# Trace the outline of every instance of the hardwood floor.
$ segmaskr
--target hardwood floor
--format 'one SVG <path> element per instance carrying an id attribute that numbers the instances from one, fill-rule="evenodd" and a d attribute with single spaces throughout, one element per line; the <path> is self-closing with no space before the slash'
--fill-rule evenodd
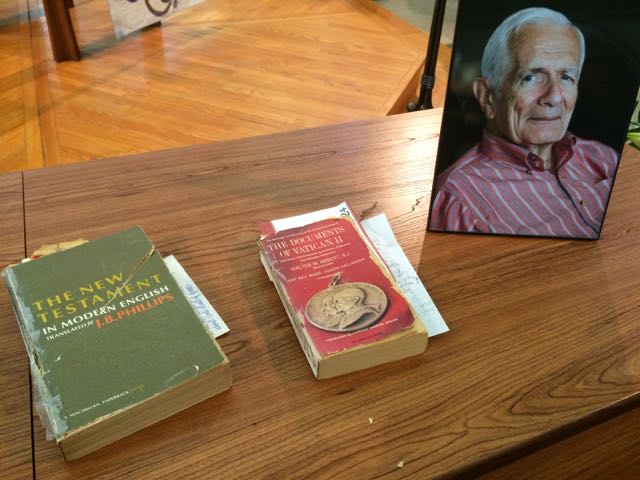
<path id="1" fill-rule="evenodd" d="M 10 171 L 299 129 L 401 112 L 416 89 L 423 66 L 427 35 L 368 0 L 300 0 L 295 2 L 231 0 L 210 0 L 167 19 L 160 28 L 150 28 L 117 41 L 113 33 L 106 0 L 76 0 L 71 14 L 82 56 L 82 61 L 56 63 L 53 59 L 41 0 L 0 0 L 0 54 L 6 66 L 0 79 L 2 118 L 0 129 L 0 171 Z M 442 103 L 450 56 L 449 48 L 442 47 L 435 97 L 436 106 Z"/>
<path id="2" fill-rule="evenodd" d="M 0 74 L 0 171 L 12 171 L 27 168 L 39 167 L 44 165 L 36 97 L 35 81 L 30 32 L 27 13 L 26 0 L 0 0 L 0 63 L 2 67 Z"/>

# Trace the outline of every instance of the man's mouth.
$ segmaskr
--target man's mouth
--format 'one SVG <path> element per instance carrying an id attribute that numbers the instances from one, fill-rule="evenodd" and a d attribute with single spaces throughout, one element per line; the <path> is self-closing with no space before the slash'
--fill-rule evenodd
<path id="1" fill-rule="evenodd" d="M 530 117 L 529 120 L 537 122 L 551 122 L 559 120 L 563 117 L 559 115 L 555 116 L 548 116 L 534 117 Z"/>

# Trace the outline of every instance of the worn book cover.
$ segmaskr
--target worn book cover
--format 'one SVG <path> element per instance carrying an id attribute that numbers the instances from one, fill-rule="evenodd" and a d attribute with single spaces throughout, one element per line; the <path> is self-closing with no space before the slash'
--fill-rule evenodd
<path id="1" fill-rule="evenodd" d="M 300 226 L 278 230 L 272 222 L 261 224 L 262 235 L 260 242 L 263 262 L 281 297 L 315 375 L 323 358 L 380 343 L 387 339 L 405 337 L 397 334 L 411 330 L 416 324 L 414 313 L 383 261 L 367 238 L 358 221 L 350 213 L 317 220 Z M 426 347 L 426 332 L 420 326 L 424 341 Z"/>
<path id="2" fill-rule="evenodd" d="M 370 249 L 356 230 L 351 220 L 346 218 L 330 219 L 268 235 L 261 240 L 263 250 L 276 276 L 286 289 L 288 297 L 294 309 L 304 313 L 305 325 L 314 344 L 321 356 L 356 346 L 376 341 L 411 325 L 414 319 L 408 304 L 371 255 Z"/>
<path id="3" fill-rule="evenodd" d="M 39 406 L 48 431 L 60 442 L 73 433 L 163 394 L 188 385 L 200 376 L 228 362 L 216 342 L 207 332 L 181 292 L 162 259 L 140 227 L 136 227 L 107 237 L 7 268 L 3 273 L 30 358 L 34 385 L 40 397 Z M 157 418 L 168 416 L 159 411 Z"/>

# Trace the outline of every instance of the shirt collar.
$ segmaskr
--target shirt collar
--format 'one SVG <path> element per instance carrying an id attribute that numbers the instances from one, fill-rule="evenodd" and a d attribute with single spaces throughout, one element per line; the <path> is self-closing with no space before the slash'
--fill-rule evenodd
<path id="1" fill-rule="evenodd" d="M 529 173 L 535 170 L 540 171 L 544 171 L 544 163 L 543 159 L 523 146 L 515 144 L 496 135 L 485 129 L 480 144 L 480 152 L 491 160 L 498 160 L 510 163 L 520 168 Z M 556 170 L 559 170 L 573 155 L 573 147 L 576 142 L 576 137 L 572 134 L 567 132 L 564 137 L 553 145 L 552 149 L 556 162 Z"/>

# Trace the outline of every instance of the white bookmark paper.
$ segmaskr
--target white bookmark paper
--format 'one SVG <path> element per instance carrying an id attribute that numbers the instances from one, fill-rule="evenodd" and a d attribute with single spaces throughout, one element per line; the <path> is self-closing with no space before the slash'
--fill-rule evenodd
<path id="1" fill-rule="evenodd" d="M 276 233 L 277 232 L 288 229 L 300 227 L 331 218 L 338 218 L 342 216 L 353 216 L 353 215 L 346 202 L 343 202 L 337 206 L 294 216 L 270 221 Z"/>
<path id="2" fill-rule="evenodd" d="M 187 299 L 209 333 L 215 338 L 227 333 L 229 329 L 220 316 L 207 299 L 173 255 L 164 258 L 164 261 L 169 271 L 176 281 L 179 287 Z"/>
<path id="3" fill-rule="evenodd" d="M 448 327 L 407 257 L 395 237 L 385 214 L 380 214 L 360 222 L 376 248 L 387 264 L 403 293 L 424 324 L 430 337 L 449 331 Z"/>

